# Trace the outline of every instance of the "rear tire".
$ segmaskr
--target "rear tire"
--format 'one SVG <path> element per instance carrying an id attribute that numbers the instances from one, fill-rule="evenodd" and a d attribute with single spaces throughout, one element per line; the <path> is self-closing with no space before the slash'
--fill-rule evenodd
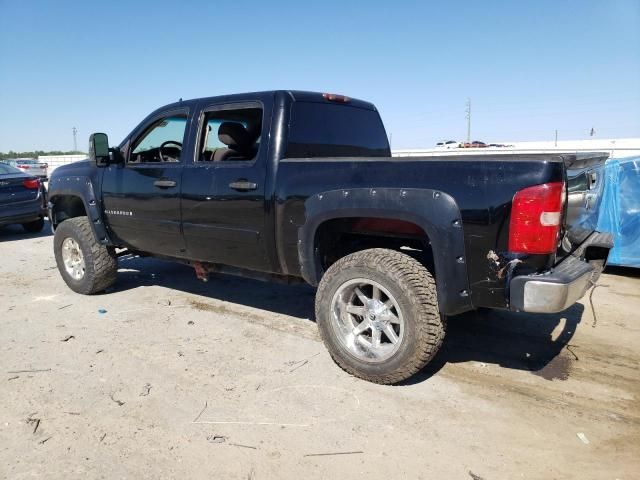
<path id="1" fill-rule="evenodd" d="M 39 219 L 31 222 L 23 223 L 22 226 L 24 230 L 30 233 L 37 233 L 41 231 L 44 227 L 44 220 L 43 218 L 39 218 Z"/>
<path id="2" fill-rule="evenodd" d="M 105 246 L 97 242 L 88 219 L 86 216 L 67 219 L 56 228 L 54 236 L 54 252 L 59 272 L 68 286 L 77 293 L 88 295 L 102 291 L 114 284 L 117 274 L 117 259 L 114 249 Z"/>
<path id="3" fill-rule="evenodd" d="M 442 344 L 445 333 L 445 318 L 439 313 L 435 282 L 429 271 L 415 259 L 397 251 L 376 248 L 357 252 L 340 259 L 327 270 L 320 282 L 316 297 L 316 317 L 321 337 L 335 362 L 348 373 L 371 382 L 383 384 L 393 384 L 407 379 L 419 371 L 435 356 Z"/>

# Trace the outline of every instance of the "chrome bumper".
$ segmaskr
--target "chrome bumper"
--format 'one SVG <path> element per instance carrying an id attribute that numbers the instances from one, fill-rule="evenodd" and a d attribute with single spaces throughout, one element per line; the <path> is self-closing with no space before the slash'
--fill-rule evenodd
<path id="1" fill-rule="evenodd" d="M 588 261 L 580 256 L 572 255 L 563 260 L 550 271 L 542 274 L 538 274 L 517 276 L 512 279 L 510 285 L 510 310 L 540 313 L 554 313 L 563 311 L 580 299 L 597 280 L 606 263 L 606 258 Z M 609 234 L 598 234 L 581 249 L 583 254 L 589 246 L 611 247 Z"/>
<path id="2" fill-rule="evenodd" d="M 525 283 L 524 288 L 523 311 L 539 313 L 551 313 L 563 311 L 572 305 L 581 298 L 592 284 L 591 281 L 592 272 L 588 272 L 570 283 L 566 284 L 553 282 L 542 282 L 533 280 Z"/>

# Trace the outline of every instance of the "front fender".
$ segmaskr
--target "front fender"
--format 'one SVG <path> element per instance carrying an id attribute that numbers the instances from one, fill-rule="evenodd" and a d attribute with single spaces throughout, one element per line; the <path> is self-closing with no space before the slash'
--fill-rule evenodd
<path id="1" fill-rule="evenodd" d="M 302 276 L 310 284 L 317 285 L 323 273 L 315 248 L 316 231 L 323 222 L 337 218 L 358 217 L 388 218 L 402 220 L 417 224 L 425 231 L 429 238 L 434 256 L 436 280 L 440 312 L 451 315 L 472 309 L 467 272 L 463 230 L 460 211 L 453 197 L 443 192 L 430 189 L 370 188 L 357 188 L 328 191 L 313 195 L 305 201 L 305 222 L 298 230 L 298 252 Z"/>
<path id="2" fill-rule="evenodd" d="M 55 231 L 58 223 L 56 219 L 56 201 L 66 197 L 72 197 L 79 198 L 83 203 L 85 212 L 91 223 L 92 228 L 96 241 L 104 245 L 113 245 L 104 224 L 102 217 L 99 199 L 95 194 L 93 184 L 90 177 L 86 176 L 68 175 L 70 176 L 56 176 L 51 179 L 49 185 L 49 215 L 52 221 L 52 227 Z"/>

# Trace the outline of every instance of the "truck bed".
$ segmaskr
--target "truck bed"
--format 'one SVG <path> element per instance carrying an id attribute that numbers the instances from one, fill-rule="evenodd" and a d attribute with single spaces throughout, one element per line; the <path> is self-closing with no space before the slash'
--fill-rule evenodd
<path id="1" fill-rule="evenodd" d="M 348 202 L 348 193 L 358 189 L 377 190 L 379 203 L 387 208 L 392 201 L 412 201 L 410 191 L 428 189 L 445 194 L 453 199 L 460 213 L 464 235 L 464 245 L 472 304 L 476 305 L 505 307 L 507 276 L 499 274 L 502 268 L 510 259 L 507 252 L 509 216 L 512 198 L 517 191 L 530 186 L 553 181 L 567 181 L 568 198 L 562 246 L 556 255 L 532 255 L 519 259 L 517 272 L 528 273 L 549 269 L 581 244 L 595 229 L 603 181 L 601 171 L 607 155 L 595 153 L 587 155 L 562 155 L 548 154 L 522 155 L 514 154 L 411 157 L 362 158 L 284 159 L 279 162 L 276 181 L 276 242 L 281 251 L 281 265 L 285 273 L 299 275 L 297 241 L 299 228 L 306 222 L 306 200 L 321 192 L 344 191 L 340 203 Z M 402 200 L 380 194 L 386 190 L 406 190 L 408 197 Z M 416 198 L 413 207 L 418 211 L 426 207 Z"/>

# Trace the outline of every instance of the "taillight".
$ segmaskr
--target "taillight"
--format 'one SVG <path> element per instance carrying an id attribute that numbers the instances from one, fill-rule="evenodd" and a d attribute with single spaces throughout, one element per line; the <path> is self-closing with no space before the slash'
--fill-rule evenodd
<path id="1" fill-rule="evenodd" d="M 563 205 L 565 197 L 564 191 L 565 187 L 563 182 L 552 182 L 523 189 L 517 192 L 513 198 L 509 234 L 509 251 L 514 253 L 547 254 L 556 252 L 558 243 L 558 238 L 562 222 Z"/>
<path id="2" fill-rule="evenodd" d="M 23 186 L 28 189 L 39 189 L 40 187 L 40 180 L 38 179 L 27 179 L 23 181 Z"/>
<path id="3" fill-rule="evenodd" d="M 27 170 L 31 168 L 27 165 L 18 165 L 18 168 L 25 170 Z"/>

